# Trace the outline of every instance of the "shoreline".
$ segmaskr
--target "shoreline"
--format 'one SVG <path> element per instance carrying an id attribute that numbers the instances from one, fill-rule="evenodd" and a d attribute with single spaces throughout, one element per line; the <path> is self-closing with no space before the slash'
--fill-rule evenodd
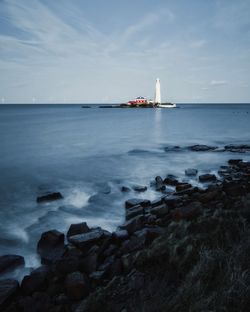
<path id="1" fill-rule="evenodd" d="M 111 233 L 100 228 L 89 228 L 85 222 L 71 225 L 65 238 L 65 234 L 54 230 L 43 233 L 37 245 L 37 251 L 41 258 L 42 266 L 34 270 L 24 277 L 20 286 L 16 280 L 0 280 L 0 305 L 3 311 L 26 311 L 27 304 L 42 305 L 42 310 L 57 311 L 100 311 L 102 306 L 102 311 L 132 311 L 132 303 L 143 299 L 148 305 L 148 311 L 153 311 L 153 305 L 158 304 L 163 309 L 169 303 L 161 301 L 161 296 L 146 300 L 150 287 L 153 287 L 151 278 L 155 278 L 154 283 L 168 287 L 163 297 L 173 296 L 172 290 L 168 294 L 168 288 L 180 288 L 183 280 L 197 264 L 203 248 L 230 250 L 244 237 L 244 232 L 248 231 L 248 222 L 250 218 L 250 163 L 237 159 L 230 159 L 227 166 L 223 166 L 217 171 L 221 179 L 217 179 L 216 175 L 208 174 L 199 176 L 199 182 L 208 184 L 206 189 L 200 189 L 189 184 L 178 181 L 178 177 L 168 176 L 164 179 L 159 176 L 155 178 L 155 189 L 159 191 L 159 199 L 153 201 L 138 199 L 132 199 L 125 202 L 125 212 L 126 220 L 115 232 Z M 24 266 L 24 260 L 17 257 L 9 260 L 10 268 Z M 174 186 L 176 190 L 173 194 L 162 196 L 166 185 Z M 195 176 L 199 173 L 193 169 L 187 169 L 186 176 Z M 106 297 L 110 298 L 104 309 Z M 54 194 L 55 198 L 60 198 L 60 194 Z M 37 309 L 28 311 L 41 311 Z M 160 273 L 164 276 L 163 280 Z M 123 299 L 119 300 L 120 295 Z"/>

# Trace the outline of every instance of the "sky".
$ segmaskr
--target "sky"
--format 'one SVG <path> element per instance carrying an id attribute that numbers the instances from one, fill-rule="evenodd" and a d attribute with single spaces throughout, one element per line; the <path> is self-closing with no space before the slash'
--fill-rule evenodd
<path id="1" fill-rule="evenodd" d="M 250 0 L 177 0 L 173 1 L 163 0 L 7 0 L 0 0 L 0 103 L 115 103 L 126 102 L 139 95 L 153 98 L 156 78 L 160 78 L 161 82 L 162 100 L 180 103 L 211 103 L 250 102 Z"/>

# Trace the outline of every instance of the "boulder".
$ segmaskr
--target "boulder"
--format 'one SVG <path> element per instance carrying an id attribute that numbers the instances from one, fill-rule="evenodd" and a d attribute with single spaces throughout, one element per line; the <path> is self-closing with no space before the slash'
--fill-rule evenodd
<path id="1" fill-rule="evenodd" d="M 145 208 L 141 207 L 143 206 L 137 205 L 135 206 L 134 206 L 128 209 L 126 209 L 126 220 L 129 220 L 135 217 L 135 216 L 144 215 L 145 211 Z"/>
<path id="2" fill-rule="evenodd" d="M 121 187 L 121 192 L 129 192 L 132 190 L 128 187 L 124 186 Z"/>
<path id="3" fill-rule="evenodd" d="M 199 194 L 198 198 L 197 196 L 197 200 L 201 202 L 202 203 L 207 203 L 213 200 L 215 200 L 219 193 L 219 191 L 217 190 L 211 190 L 213 191 L 208 191 L 202 194 Z"/>
<path id="4" fill-rule="evenodd" d="M 67 237 L 73 236 L 76 235 L 85 233 L 90 232 L 90 228 L 88 226 L 86 222 L 82 222 L 82 223 L 75 224 L 71 224 L 69 229 L 67 233 Z"/>
<path id="5" fill-rule="evenodd" d="M 178 183 L 176 186 L 176 190 L 177 192 L 181 192 L 185 190 L 189 189 L 193 186 L 191 184 L 187 183 Z"/>
<path id="6" fill-rule="evenodd" d="M 182 201 L 180 197 L 175 195 L 169 195 L 171 196 L 167 196 L 162 199 L 162 202 L 166 203 L 168 207 L 172 209 L 173 208 L 175 208 L 179 206 Z"/>
<path id="7" fill-rule="evenodd" d="M 193 151 L 211 151 L 216 149 L 217 147 L 210 146 L 206 145 L 202 145 L 196 144 L 198 145 L 189 146 L 191 147 L 187 148 Z"/>
<path id="8" fill-rule="evenodd" d="M 9 301 L 11 300 L 11 299 L 16 293 L 18 289 L 19 285 L 17 281 L 13 279 L 6 279 L 4 280 L 0 280 L 0 308 Z"/>
<path id="9" fill-rule="evenodd" d="M 121 257 L 122 270 L 126 273 L 130 272 L 133 269 L 134 259 L 133 255 L 130 253 L 126 254 Z"/>
<path id="10" fill-rule="evenodd" d="M 230 159 L 229 161 L 228 159 L 228 164 L 231 165 L 237 165 L 243 160 L 241 159 Z"/>
<path id="11" fill-rule="evenodd" d="M 141 230 L 135 232 L 134 235 L 139 238 L 143 238 L 145 246 L 151 244 L 153 240 L 160 236 L 163 232 L 163 229 L 159 227 L 146 227 Z"/>
<path id="12" fill-rule="evenodd" d="M 65 275 L 69 273 L 71 273 L 78 270 L 79 261 L 77 257 L 65 257 L 56 261 L 55 266 L 56 272 L 60 274 Z"/>
<path id="13" fill-rule="evenodd" d="M 188 220 L 192 220 L 196 218 L 201 215 L 202 209 L 200 208 L 202 208 L 201 204 L 198 202 L 194 202 L 186 206 L 175 209 L 172 213 L 172 218 L 177 221 L 182 220 L 180 219 Z"/>
<path id="14" fill-rule="evenodd" d="M 122 230 L 126 230 L 129 234 L 130 235 L 136 231 L 142 228 L 145 223 L 146 219 L 144 216 L 138 216 L 126 222 L 118 228 L 120 228 Z"/>
<path id="15" fill-rule="evenodd" d="M 114 241 L 119 243 L 125 240 L 129 237 L 128 231 L 124 229 L 125 230 L 118 230 L 112 233 L 112 238 L 113 236 Z"/>
<path id="16" fill-rule="evenodd" d="M 127 209 L 137 205 L 139 205 L 143 207 L 148 207 L 150 206 L 150 202 L 149 200 L 145 200 L 137 198 L 133 198 L 128 200 L 125 202 L 125 208 Z"/>
<path id="17" fill-rule="evenodd" d="M 130 253 L 141 249 L 144 248 L 145 244 L 145 238 L 142 234 L 142 236 L 133 236 L 128 240 L 124 241 L 120 249 L 121 253 L 124 254 Z"/>
<path id="18" fill-rule="evenodd" d="M 175 186 L 178 184 L 178 181 L 175 176 L 171 175 L 167 175 L 167 176 L 164 180 L 164 182 L 166 185 Z"/>
<path id="19" fill-rule="evenodd" d="M 154 206 L 156 207 L 151 208 L 150 212 L 157 217 L 162 217 L 169 213 L 169 209 L 165 203 L 162 204 L 158 206 Z"/>
<path id="20" fill-rule="evenodd" d="M 199 176 L 199 181 L 203 183 L 205 182 L 209 182 L 216 181 L 217 179 L 215 175 L 213 174 L 204 174 Z"/>
<path id="21" fill-rule="evenodd" d="M 41 237 L 37 245 L 37 251 L 40 256 L 41 256 L 42 262 L 44 264 L 52 263 L 60 259 L 65 251 L 64 240 L 64 234 L 56 230 L 53 230 L 42 233 Z"/>
<path id="22" fill-rule="evenodd" d="M 31 295 L 32 293 L 46 289 L 48 280 L 50 275 L 50 270 L 48 266 L 42 266 L 32 271 L 30 275 L 24 276 L 23 281 L 22 279 L 21 287 L 22 293 L 26 295 Z"/>
<path id="23" fill-rule="evenodd" d="M 77 271 L 67 275 L 67 276 L 65 280 L 65 287 L 67 296 L 72 300 L 80 300 L 84 298 L 88 295 L 90 290 L 89 283 L 86 276 L 81 273 L 82 272 Z"/>
<path id="24" fill-rule="evenodd" d="M 4 256 L 0 256 L 0 273 L 12 270 L 18 267 L 23 266 L 24 266 L 25 262 L 23 257 L 18 255 L 2 255 Z"/>
<path id="25" fill-rule="evenodd" d="M 199 170 L 190 168 L 185 170 L 185 175 L 188 176 L 196 176 L 198 172 L 198 171 Z"/>
<path id="26" fill-rule="evenodd" d="M 138 185 L 134 185 L 133 188 L 134 191 L 139 192 L 145 192 L 147 189 L 147 187 L 145 186 Z"/>
<path id="27" fill-rule="evenodd" d="M 100 239 L 111 236 L 111 233 L 100 228 L 95 228 L 90 231 L 91 232 L 70 236 L 68 239 L 68 241 L 77 247 L 82 248 L 88 247 L 92 244 L 98 242 Z"/>
<path id="28" fill-rule="evenodd" d="M 166 185 L 165 187 L 163 179 L 159 176 L 158 175 L 155 179 L 155 185 L 156 191 L 163 191 L 166 189 Z"/>
<path id="29" fill-rule="evenodd" d="M 96 271 L 97 267 L 98 260 L 98 256 L 97 253 L 92 253 L 90 254 L 89 254 L 85 257 L 79 260 L 79 270 L 88 274 L 92 273 L 92 272 Z"/>
<path id="30" fill-rule="evenodd" d="M 43 202 L 52 201 L 56 200 L 63 199 L 63 197 L 61 193 L 59 192 L 56 192 L 52 193 L 48 193 L 41 196 L 38 196 L 37 198 L 37 202 L 39 203 Z"/>

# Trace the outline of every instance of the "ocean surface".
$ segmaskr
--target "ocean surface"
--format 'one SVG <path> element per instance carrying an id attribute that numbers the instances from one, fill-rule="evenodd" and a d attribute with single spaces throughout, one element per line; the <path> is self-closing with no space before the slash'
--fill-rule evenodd
<path id="1" fill-rule="evenodd" d="M 184 169 L 189 168 L 197 168 L 199 173 L 214 172 L 230 158 L 238 158 L 249 159 L 249 153 L 242 154 L 226 152 L 192 152 L 184 148 L 194 144 L 206 144 L 220 147 L 233 143 L 250 143 L 250 105 L 235 104 L 227 105 L 183 105 L 176 109 L 111 109 L 98 108 L 82 109 L 80 105 L 0 105 L 0 255 L 9 254 L 19 254 L 25 257 L 26 269 L 40 265 L 36 252 L 36 244 L 42 232 L 52 229 L 57 229 L 65 232 L 71 223 L 86 221 L 91 226 L 101 226 L 111 231 L 124 221 L 124 200 L 133 197 L 152 199 L 160 196 L 149 184 L 157 174 L 164 177 L 168 174 L 175 174 L 185 181 Z M 35 198 L 46 191 L 59 191 L 65 196 L 63 200 L 38 205 Z M 148 189 L 145 193 L 128 192 L 123 194 L 120 190 L 122 186 L 138 185 L 147 185 Z M 193 178 L 191 182 L 198 185 L 197 179 Z M 181 146 L 178 150 L 172 149 L 173 146 Z M 18 276 L 25 273 L 16 272 Z"/>

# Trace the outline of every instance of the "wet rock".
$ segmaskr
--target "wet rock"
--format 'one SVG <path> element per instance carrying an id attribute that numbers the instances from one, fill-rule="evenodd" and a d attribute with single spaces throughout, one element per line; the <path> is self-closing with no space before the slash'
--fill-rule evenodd
<path id="1" fill-rule="evenodd" d="M 133 188 L 134 191 L 139 192 L 145 192 L 147 189 L 147 187 L 145 186 L 138 185 L 134 185 Z"/>
<path id="2" fill-rule="evenodd" d="M 189 189 L 193 186 L 191 184 L 187 183 L 178 183 L 176 186 L 176 190 L 177 192 L 181 192 L 185 190 Z"/>
<path id="3" fill-rule="evenodd" d="M 163 202 L 167 204 L 168 207 L 172 209 L 177 207 L 181 204 L 182 200 L 179 196 L 173 195 L 169 195 L 171 196 L 167 196 L 162 199 Z"/>
<path id="4" fill-rule="evenodd" d="M 181 147 L 179 146 L 168 146 L 164 147 L 165 152 L 172 152 L 173 151 L 174 152 L 182 150 L 181 149 Z"/>
<path id="5" fill-rule="evenodd" d="M 137 206 L 134 206 L 128 209 L 126 209 L 126 220 L 129 220 L 135 217 L 135 216 L 144 215 L 145 212 L 143 207 L 139 205 L 135 205 Z"/>
<path id="6" fill-rule="evenodd" d="M 53 230 L 42 233 L 41 237 L 37 245 L 37 251 L 40 256 L 41 256 L 42 262 L 43 264 L 52 263 L 56 261 L 57 260 L 59 260 L 65 251 L 64 242 L 64 234 L 56 230 Z"/>
<path id="7" fill-rule="evenodd" d="M 50 270 L 48 266 L 42 266 L 32 271 L 30 275 L 25 276 L 22 281 L 21 286 L 22 293 L 26 295 L 31 295 L 32 293 L 46 289 L 48 280 L 50 275 Z"/>
<path id="8" fill-rule="evenodd" d="M 190 168 L 185 170 L 185 175 L 188 176 L 196 176 L 198 172 L 198 171 L 199 170 Z"/>
<path id="9" fill-rule="evenodd" d="M 246 144 L 232 144 L 224 146 L 224 148 L 226 151 L 235 152 L 243 152 L 250 151 L 250 145 Z"/>
<path id="10" fill-rule="evenodd" d="M 0 256 L 0 273 L 1 273 L 12 270 L 18 267 L 23 266 L 24 266 L 24 259 L 22 256 L 16 255 L 2 255 L 4 256 Z"/>
<path id="11" fill-rule="evenodd" d="M 216 149 L 217 147 L 210 146 L 206 145 L 202 145 L 196 144 L 198 145 L 194 145 L 187 148 L 193 151 L 211 151 Z"/>
<path id="12" fill-rule="evenodd" d="M 157 217 L 162 217 L 169 213 L 169 209 L 165 203 L 162 204 L 158 206 L 154 206 L 156 207 L 151 208 L 150 212 Z"/>
<path id="13" fill-rule="evenodd" d="M 121 187 L 121 192 L 129 192 L 132 190 L 128 187 L 124 186 Z"/>
<path id="14" fill-rule="evenodd" d="M 122 230 L 126 230 L 130 235 L 136 231 L 140 229 L 144 226 L 146 219 L 144 216 L 138 216 L 126 222 L 118 228 L 120 228 Z"/>
<path id="15" fill-rule="evenodd" d="M 71 300 L 80 300 L 84 298 L 88 295 L 90 290 L 89 285 L 89 281 L 88 283 L 87 277 L 80 272 L 77 271 L 67 275 L 65 282 L 65 287 L 67 295 Z"/>
<path id="16" fill-rule="evenodd" d="M 111 236 L 111 233 L 100 228 L 96 228 L 89 231 L 91 232 L 75 235 L 68 238 L 69 242 L 76 246 L 77 247 L 81 248 L 88 247 L 92 244 L 96 242 L 105 237 Z"/>
<path id="17" fill-rule="evenodd" d="M 199 181 L 203 183 L 205 182 L 209 182 L 216 181 L 217 179 L 215 175 L 213 174 L 204 174 L 199 176 Z"/>
<path id="18" fill-rule="evenodd" d="M 175 186 L 179 183 L 175 176 L 171 175 L 168 175 L 164 180 L 164 182 L 166 185 Z"/>
<path id="19" fill-rule="evenodd" d="M 137 198 L 133 198 L 128 200 L 125 202 L 125 208 L 127 209 L 137 205 L 139 205 L 143 207 L 147 207 L 150 206 L 150 201 L 148 200 L 144 200 Z"/>
<path id="20" fill-rule="evenodd" d="M 17 281 L 13 279 L 6 279 L 4 280 L 0 280 L 0 308 L 5 304 L 11 300 L 11 299 L 16 293 L 18 289 L 19 285 Z"/>
<path id="21" fill-rule="evenodd" d="M 155 179 L 155 185 L 156 191 L 163 191 L 166 189 L 166 185 L 165 187 L 163 179 L 159 176 L 158 175 Z"/>
<path id="22" fill-rule="evenodd" d="M 40 196 L 37 197 L 37 201 L 38 203 L 50 201 L 54 201 L 56 200 L 63 199 L 63 197 L 61 193 L 59 192 L 53 192 L 55 193 L 50 193 Z"/>
<path id="23" fill-rule="evenodd" d="M 90 229 L 87 224 L 86 222 L 82 222 L 82 223 L 75 224 L 71 224 L 69 229 L 67 233 L 67 237 L 68 237 L 80 234 L 86 233 L 90 231 Z"/>

